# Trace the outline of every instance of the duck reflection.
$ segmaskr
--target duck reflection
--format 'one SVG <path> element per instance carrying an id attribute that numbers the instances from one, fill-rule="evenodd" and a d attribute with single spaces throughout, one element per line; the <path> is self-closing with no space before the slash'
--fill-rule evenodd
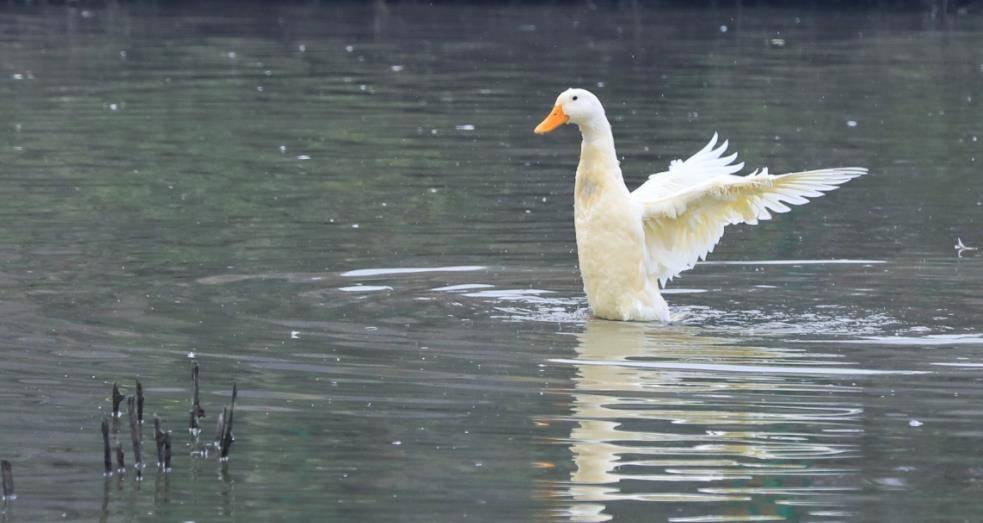
<path id="1" fill-rule="evenodd" d="M 694 328 L 590 320 L 578 340 L 576 360 L 566 361 L 576 367 L 572 397 L 572 426 L 568 443 L 573 461 L 569 480 L 556 485 L 557 495 L 571 502 L 560 511 L 570 521 L 593 522 L 612 520 L 614 501 L 662 502 L 617 505 L 618 512 L 642 510 L 647 520 L 692 521 L 761 521 L 795 519 L 821 509 L 847 515 L 842 498 L 858 487 L 850 464 L 856 457 L 861 430 L 858 388 L 837 383 L 822 375 L 824 355 L 811 354 L 802 350 L 749 347 L 725 339 L 709 337 Z M 814 369 L 813 375 L 800 369 Z"/>

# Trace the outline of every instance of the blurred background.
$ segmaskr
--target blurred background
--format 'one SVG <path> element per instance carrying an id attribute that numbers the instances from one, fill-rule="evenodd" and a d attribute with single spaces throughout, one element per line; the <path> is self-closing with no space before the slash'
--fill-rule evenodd
<path id="1" fill-rule="evenodd" d="M 981 257 L 954 244 L 983 245 L 983 3 L 915 2 L 418 3 L 218 2 L 4 3 L 0 9 L 0 458 L 12 460 L 19 498 L 0 507 L 2 521 L 465 521 L 972 521 L 980 518 L 983 459 Z M 589 88 L 605 102 L 629 187 L 698 150 L 718 131 L 751 167 L 777 172 L 848 165 L 867 166 L 872 173 L 812 203 L 759 225 L 731 227 L 708 261 L 669 284 L 666 297 L 679 320 L 670 325 L 612 323 L 589 318 L 577 269 L 571 199 L 580 135 L 570 127 L 542 137 L 531 132 L 566 87 Z M 176 441 L 173 474 L 102 478 L 100 426 L 114 381 L 131 395 L 135 377 L 146 387 L 147 412 L 159 414 Z M 193 457 L 187 430 L 191 359 L 200 363 L 207 441 L 235 380 L 240 390 L 231 463 Z"/>

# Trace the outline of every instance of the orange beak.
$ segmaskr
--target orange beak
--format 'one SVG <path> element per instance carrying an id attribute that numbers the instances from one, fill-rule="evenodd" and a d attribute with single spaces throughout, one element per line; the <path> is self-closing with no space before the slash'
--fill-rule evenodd
<path id="1" fill-rule="evenodd" d="M 569 117 L 564 112 L 561 105 L 556 105 L 551 112 L 533 131 L 537 134 L 544 134 L 553 130 L 569 121 Z"/>

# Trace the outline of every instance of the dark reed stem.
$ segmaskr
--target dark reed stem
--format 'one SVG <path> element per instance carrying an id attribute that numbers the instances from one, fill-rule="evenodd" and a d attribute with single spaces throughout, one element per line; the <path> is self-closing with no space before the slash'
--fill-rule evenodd
<path id="1" fill-rule="evenodd" d="M 161 425 L 159 417 L 155 416 L 154 419 L 154 426 L 157 461 L 157 465 L 158 469 L 164 469 L 164 433 L 161 429 Z"/>
<path id="2" fill-rule="evenodd" d="M 112 393 L 112 412 L 115 417 L 120 417 L 120 406 L 125 396 L 122 394 L 120 392 L 118 383 L 114 383 Z"/>
<path id="3" fill-rule="evenodd" d="M 121 416 L 120 406 L 125 396 L 120 393 L 118 383 L 114 383 L 112 393 L 112 433 L 114 441 L 116 440 L 119 432 L 119 420 Z"/>
<path id="4" fill-rule="evenodd" d="M 136 394 L 137 398 L 136 402 L 137 408 L 137 414 L 138 422 L 142 425 L 144 421 L 144 396 L 142 384 L 139 380 L 136 380 Z"/>
<path id="5" fill-rule="evenodd" d="M 234 383 L 230 406 L 223 409 L 223 419 L 222 430 L 220 436 L 220 460 L 225 461 L 229 459 L 229 453 L 232 445 L 235 439 L 232 429 L 233 429 L 234 413 L 237 397 L 237 384 Z"/>
<path id="6" fill-rule="evenodd" d="M 101 427 L 103 437 L 104 451 L 104 457 L 105 475 L 108 476 L 112 475 L 112 456 L 109 432 L 109 424 L 108 419 L 104 418 L 102 422 Z"/>
<path id="7" fill-rule="evenodd" d="M 164 472 L 171 472 L 171 459 L 172 455 L 171 438 L 171 432 L 169 431 L 164 434 L 163 438 L 164 450 Z"/>
<path id="8" fill-rule="evenodd" d="M 192 370 L 192 407 L 190 412 L 189 429 L 193 437 L 197 437 L 201 430 L 199 419 L 205 417 L 205 412 L 200 403 L 199 367 L 198 362 L 194 360 Z"/>
<path id="9" fill-rule="evenodd" d="M 125 465 L 125 453 L 123 449 L 121 444 L 117 444 L 115 448 L 116 457 L 117 463 L 117 472 L 121 473 L 125 473 L 126 468 Z"/>
<path id="10" fill-rule="evenodd" d="M 227 461 L 228 457 L 234 437 L 231 430 L 232 412 L 228 407 L 224 407 L 223 412 L 227 421 L 225 422 L 219 445 L 220 451 L 220 461 Z"/>
<path id="11" fill-rule="evenodd" d="M 143 467 L 142 456 L 142 431 L 138 421 L 138 417 L 136 409 L 136 398 L 132 396 L 128 398 L 128 416 L 131 433 L 131 439 L 133 451 L 135 469 L 139 471 Z"/>
<path id="12" fill-rule="evenodd" d="M 8 500 L 12 500 L 16 498 L 16 494 L 15 492 L 12 471 L 12 466 L 10 462 L 6 460 L 0 460 L 0 475 L 2 475 L 2 483 L 3 499 Z"/>

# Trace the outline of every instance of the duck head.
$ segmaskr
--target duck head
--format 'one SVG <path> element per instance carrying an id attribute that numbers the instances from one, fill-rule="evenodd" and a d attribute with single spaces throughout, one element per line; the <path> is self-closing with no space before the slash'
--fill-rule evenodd
<path id="1" fill-rule="evenodd" d="M 570 123 L 576 124 L 583 129 L 601 121 L 606 122 L 605 112 L 598 98 L 592 93 L 584 89 L 571 88 L 563 92 L 558 96 L 553 109 L 550 113 L 533 131 L 538 134 L 544 134 L 553 130 L 563 124 Z"/>

